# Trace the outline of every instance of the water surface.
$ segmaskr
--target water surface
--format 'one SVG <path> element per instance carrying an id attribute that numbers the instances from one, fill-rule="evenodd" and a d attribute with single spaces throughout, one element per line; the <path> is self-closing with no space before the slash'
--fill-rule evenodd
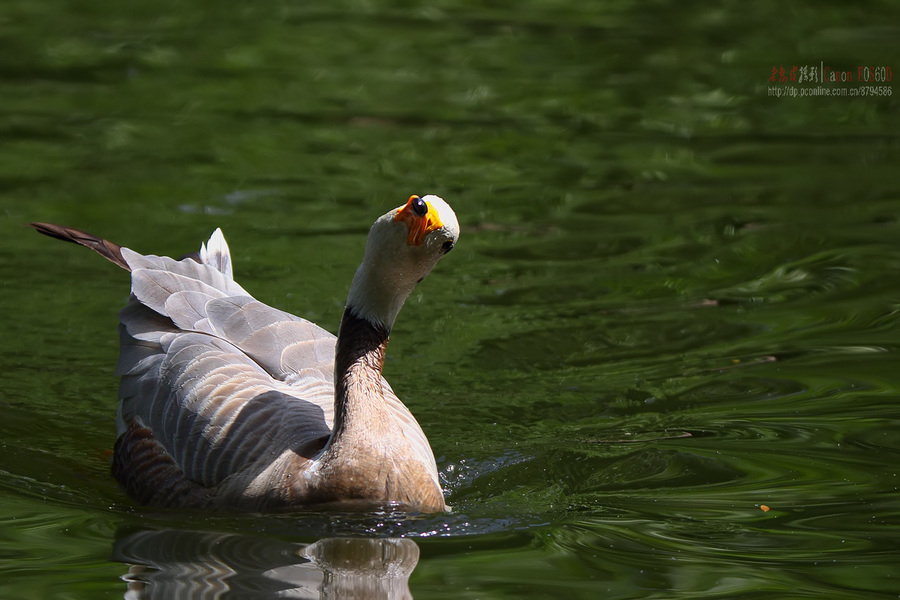
<path id="1" fill-rule="evenodd" d="M 228 589 L 233 597 L 343 593 L 357 585 L 373 597 L 460 598 L 897 598 L 900 399 L 900 184 L 897 97 L 777 98 L 767 94 L 773 66 L 826 64 L 851 71 L 862 65 L 898 67 L 898 8 L 889 2 L 851 5 L 525 2 L 511 8 L 453 0 L 425 6 L 387 2 L 125 3 L 11 0 L 0 11 L 0 277 L 3 385 L 0 392 L 0 596 L 7 598 L 120 598 L 128 589 L 158 598 Z M 129 501 L 107 473 L 115 418 L 116 312 L 127 298 L 127 276 L 88 252 L 35 235 L 24 223 L 45 220 L 82 228 L 143 252 L 182 255 L 220 226 L 230 240 L 238 281 L 260 299 L 335 330 L 370 222 L 414 193 L 438 193 L 454 206 L 464 229 L 458 247 L 412 295 L 394 330 L 385 373 L 431 439 L 454 512 L 449 515 L 209 515 L 144 509 Z"/>

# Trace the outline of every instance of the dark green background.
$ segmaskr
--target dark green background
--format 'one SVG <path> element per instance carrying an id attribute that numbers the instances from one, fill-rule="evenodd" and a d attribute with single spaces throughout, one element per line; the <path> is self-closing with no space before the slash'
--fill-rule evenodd
<path id="1" fill-rule="evenodd" d="M 422 555 L 409 583 L 415 598 L 896 598 L 900 557 L 900 429 L 900 193 L 898 96 L 777 98 L 768 95 L 773 66 L 900 67 L 900 10 L 894 2 L 463 2 L 385 2 L 5 0 L 0 7 L 0 595 L 6 598 L 115 598 L 127 590 L 114 542 L 131 531 L 158 530 L 175 536 L 168 550 L 187 562 L 213 561 L 192 547 L 203 535 L 238 534 L 250 548 L 352 534 L 416 536 Z M 79 227 L 144 252 L 177 255 L 196 249 L 217 225 L 229 237 L 238 281 L 260 299 L 335 330 L 370 222 L 414 193 L 437 193 L 453 204 L 462 225 L 461 242 L 409 299 L 394 331 L 385 374 L 429 434 L 455 510 L 449 517 L 201 515 L 146 510 L 129 503 L 108 474 L 107 457 L 114 441 L 116 312 L 127 298 L 128 277 L 89 252 L 36 236 L 24 223 L 44 220 Z"/>

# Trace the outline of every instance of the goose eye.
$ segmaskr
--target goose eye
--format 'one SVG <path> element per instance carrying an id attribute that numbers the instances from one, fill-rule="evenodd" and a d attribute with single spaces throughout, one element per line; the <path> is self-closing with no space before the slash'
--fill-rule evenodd
<path id="1" fill-rule="evenodd" d="M 449 240 L 443 243 L 441 247 L 442 253 L 446 254 L 447 253 L 451 250 L 453 249 L 454 245 L 453 241 Z"/>
<path id="2" fill-rule="evenodd" d="M 414 196 L 409 199 L 412 203 L 412 209 L 415 214 L 420 217 L 424 217 L 428 213 L 428 208 L 426 203 L 420 196 Z"/>

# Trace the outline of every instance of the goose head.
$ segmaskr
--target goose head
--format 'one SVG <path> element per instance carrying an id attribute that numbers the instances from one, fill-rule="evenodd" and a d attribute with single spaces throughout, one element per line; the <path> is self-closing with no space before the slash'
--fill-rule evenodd
<path id="1" fill-rule="evenodd" d="M 354 277 L 346 307 L 357 316 L 389 332 L 403 304 L 416 285 L 428 274 L 441 258 L 455 246 L 459 235 L 459 226 L 454 210 L 441 198 L 434 195 L 412 195 L 405 204 L 390 211 L 376 220 L 368 235 L 364 258 Z"/>

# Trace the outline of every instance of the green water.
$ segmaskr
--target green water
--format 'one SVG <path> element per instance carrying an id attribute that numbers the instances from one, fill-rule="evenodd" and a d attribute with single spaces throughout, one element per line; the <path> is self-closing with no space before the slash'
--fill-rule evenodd
<path id="1" fill-rule="evenodd" d="M 357 584 L 371 597 L 401 597 L 407 590 L 416 598 L 895 598 L 900 596 L 900 280 L 900 102 L 893 96 L 778 98 L 767 94 L 772 67 L 824 66 L 856 73 L 859 66 L 900 68 L 900 11 L 895 3 L 756 2 L 433 2 L 142 2 L 6 0 L 0 8 L 0 411 L 0 598 L 114 598 L 139 588 L 151 597 L 267 597 L 285 591 L 341 595 Z M 43 220 L 79 227 L 144 252 L 178 255 L 195 249 L 219 225 L 229 238 L 238 281 L 256 297 L 335 330 L 369 224 L 413 193 L 437 193 L 454 205 L 463 229 L 458 247 L 413 294 L 394 329 L 385 374 L 429 434 L 454 510 L 451 515 L 213 515 L 150 510 L 132 504 L 109 477 L 107 460 L 114 441 L 116 312 L 127 298 L 127 276 L 88 251 L 40 237 L 23 224 Z M 378 578 L 372 561 L 394 564 L 394 578 Z M 307 560 L 317 547 L 346 559 Z"/>

